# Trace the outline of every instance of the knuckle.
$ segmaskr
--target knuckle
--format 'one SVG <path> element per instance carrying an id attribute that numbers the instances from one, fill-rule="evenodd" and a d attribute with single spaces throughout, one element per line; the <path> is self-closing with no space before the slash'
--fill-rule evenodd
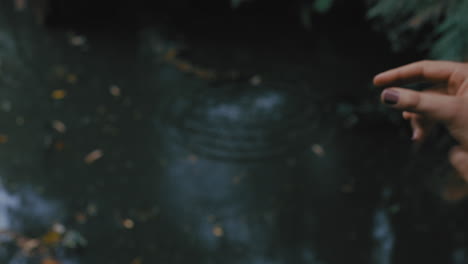
<path id="1" fill-rule="evenodd" d="M 419 93 L 417 92 L 409 92 L 406 97 L 406 100 L 403 101 L 403 106 L 411 111 L 412 110 L 418 110 L 421 103 L 421 97 Z"/>

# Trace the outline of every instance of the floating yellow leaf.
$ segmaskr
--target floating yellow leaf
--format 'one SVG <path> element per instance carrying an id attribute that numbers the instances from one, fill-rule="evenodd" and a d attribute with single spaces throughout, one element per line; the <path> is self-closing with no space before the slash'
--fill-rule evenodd
<path id="1" fill-rule="evenodd" d="M 51 97 L 56 100 L 60 100 L 65 98 L 66 94 L 66 91 L 62 89 L 57 89 L 52 92 Z"/>
<path id="2" fill-rule="evenodd" d="M 54 231 L 49 231 L 41 238 L 42 242 L 47 246 L 51 246 L 55 245 L 59 243 L 61 239 L 61 234 Z"/>

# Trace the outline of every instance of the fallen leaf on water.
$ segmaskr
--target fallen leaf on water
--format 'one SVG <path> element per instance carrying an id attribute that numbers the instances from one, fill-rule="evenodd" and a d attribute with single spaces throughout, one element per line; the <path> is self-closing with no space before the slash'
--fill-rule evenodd
<path id="1" fill-rule="evenodd" d="M 121 90 L 118 86 L 114 85 L 112 85 L 109 90 L 110 90 L 110 94 L 116 97 L 120 96 L 121 94 Z"/>
<path id="2" fill-rule="evenodd" d="M 66 91 L 62 89 L 57 89 L 52 92 L 51 97 L 56 100 L 60 100 L 65 98 L 66 94 Z"/>
<path id="3" fill-rule="evenodd" d="M 322 146 L 318 144 L 314 144 L 312 147 L 312 151 L 318 156 L 320 157 L 324 156 L 325 152 Z"/>
<path id="4" fill-rule="evenodd" d="M 52 126 L 56 131 L 60 133 L 64 133 L 66 132 L 66 128 L 65 124 L 61 121 L 57 120 L 53 120 L 55 121 L 52 121 Z"/>
<path id="5" fill-rule="evenodd" d="M 122 225 L 127 229 L 132 229 L 134 226 L 134 221 L 130 219 L 125 219 L 122 221 Z"/>
<path id="6" fill-rule="evenodd" d="M 41 239 L 43 243 L 47 246 L 51 246 L 55 245 L 59 243 L 61 239 L 61 234 L 56 232 L 52 230 L 48 232 L 47 232 Z"/>
<path id="7" fill-rule="evenodd" d="M 41 264 L 59 264 L 61 263 L 57 260 L 52 258 L 44 258 L 41 262 Z"/>
<path id="8" fill-rule="evenodd" d="M 87 164 L 91 164 L 98 160 L 99 159 L 104 155 L 102 150 L 100 149 L 96 149 L 85 156 L 84 161 Z"/>
<path id="9" fill-rule="evenodd" d="M 222 237 L 224 235 L 224 231 L 222 227 L 218 225 L 215 225 L 212 230 L 213 235 L 217 237 Z"/>
<path id="10" fill-rule="evenodd" d="M 66 229 L 64 225 L 60 223 L 54 223 L 52 227 L 52 230 L 57 233 L 59 234 L 63 234 L 65 233 Z"/>
<path id="11" fill-rule="evenodd" d="M 0 144 L 4 144 L 8 142 L 9 138 L 8 135 L 4 134 L 0 134 Z"/>
<path id="12" fill-rule="evenodd" d="M 20 238 L 22 239 L 17 239 L 17 244 L 20 249 L 27 255 L 28 255 L 35 249 L 39 247 L 41 243 L 40 240 L 36 239 L 32 239 Z"/>
<path id="13" fill-rule="evenodd" d="M 142 264 L 143 263 L 141 258 L 140 257 L 136 257 L 138 258 L 133 259 L 131 263 L 129 264 Z"/>

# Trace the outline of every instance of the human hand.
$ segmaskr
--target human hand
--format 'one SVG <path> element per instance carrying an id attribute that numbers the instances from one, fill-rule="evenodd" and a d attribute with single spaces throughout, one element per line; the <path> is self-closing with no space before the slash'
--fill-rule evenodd
<path id="1" fill-rule="evenodd" d="M 460 145 L 453 148 L 450 153 L 450 160 L 452 164 L 461 176 L 468 182 L 468 64 L 445 61 L 419 61 L 378 74 L 374 79 L 374 85 L 383 87 L 396 86 L 412 83 L 421 82 L 430 82 L 434 84 L 433 88 L 419 92 L 398 87 L 393 87 L 385 89 L 381 95 L 381 101 L 385 104 L 403 111 L 403 118 L 410 121 L 413 131 L 412 139 L 415 141 L 423 141 L 428 135 L 433 127 L 437 123 L 441 123 L 446 126 L 449 132 Z"/>

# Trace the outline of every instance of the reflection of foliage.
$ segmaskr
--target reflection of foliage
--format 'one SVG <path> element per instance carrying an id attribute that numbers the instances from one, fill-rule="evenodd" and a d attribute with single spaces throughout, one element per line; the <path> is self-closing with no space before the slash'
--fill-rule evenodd
<path id="1" fill-rule="evenodd" d="M 468 58 L 467 48 L 468 44 L 468 1 L 460 0 L 416 0 L 412 1 L 400 0 L 368 0 L 370 7 L 368 15 L 377 25 L 379 29 L 385 31 L 395 50 L 402 50 L 413 45 L 423 49 L 430 49 L 430 53 L 431 57 L 438 59 L 464 60 Z"/>

